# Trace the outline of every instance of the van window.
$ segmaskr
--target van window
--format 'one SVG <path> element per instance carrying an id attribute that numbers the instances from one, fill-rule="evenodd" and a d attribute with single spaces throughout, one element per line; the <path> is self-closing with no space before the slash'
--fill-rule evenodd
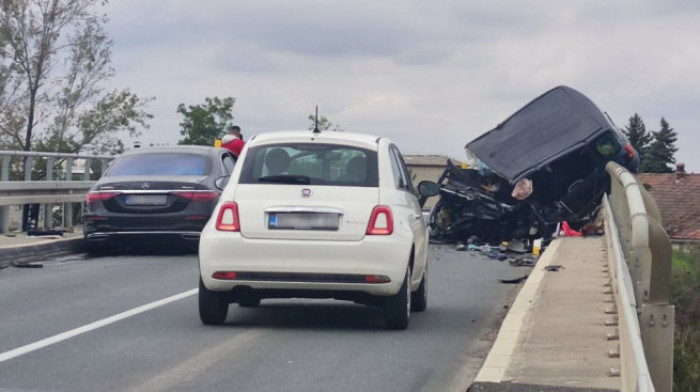
<path id="1" fill-rule="evenodd" d="M 331 144 L 301 143 L 254 146 L 249 149 L 243 167 L 239 184 L 299 184 L 345 186 L 372 187 L 378 187 L 377 160 L 377 152 L 357 147 Z"/>

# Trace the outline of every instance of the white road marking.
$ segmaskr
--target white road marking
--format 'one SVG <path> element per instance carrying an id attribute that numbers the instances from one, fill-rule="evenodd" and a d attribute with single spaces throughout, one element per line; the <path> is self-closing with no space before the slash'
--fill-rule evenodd
<path id="1" fill-rule="evenodd" d="M 198 293 L 198 289 L 196 288 L 169 297 L 146 304 L 126 311 L 94 322 L 68 331 L 63 332 L 39 341 L 32 343 L 1 353 L 0 354 L 0 363 L 29 353 L 91 331 L 162 306 L 189 297 Z"/>

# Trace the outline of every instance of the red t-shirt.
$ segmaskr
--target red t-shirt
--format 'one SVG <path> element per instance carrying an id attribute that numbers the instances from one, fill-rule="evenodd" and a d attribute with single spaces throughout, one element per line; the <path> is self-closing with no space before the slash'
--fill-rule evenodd
<path id="1" fill-rule="evenodd" d="M 245 144 L 245 142 L 240 139 L 236 138 L 234 138 L 231 142 L 224 144 L 222 144 L 222 147 L 227 149 L 233 153 L 238 158 Z"/>

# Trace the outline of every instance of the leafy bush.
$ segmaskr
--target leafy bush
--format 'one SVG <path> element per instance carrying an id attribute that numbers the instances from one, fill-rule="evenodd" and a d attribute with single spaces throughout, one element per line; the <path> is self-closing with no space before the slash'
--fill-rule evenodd
<path id="1" fill-rule="evenodd" d="M 700 391 L 700 244 L 686 247 L 674 252 L 673 263 L 672 292 L 672 300 L 676 308 L 676 320 L 674 350 L 674 391 L 683 392 L 693 392 Z"/>

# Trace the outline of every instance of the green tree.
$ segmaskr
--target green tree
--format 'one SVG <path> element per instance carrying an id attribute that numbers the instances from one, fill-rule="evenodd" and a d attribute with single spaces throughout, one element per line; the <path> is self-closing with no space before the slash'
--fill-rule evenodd
<path id="1" fill-rule="evenodd" d="M 143 109 L 152 98 L 143 99 L 127 89 L 106 91 L 101 85 L 113 77 L 115 72 L 110 65 L 112 41 L 103 27 L 108 20 L 105 14 L 95 14 L 96 7 L 106 5 L 107 0 L 1 0 L 0 5 L 0 147 L 6 149 L 39 150 L 63 152 L 120 152 L 124 148 L 119 137 L 122 132 L 136 137 L 148 127 L 147 122 L 152 116 Z"/>
<path id="2" fill-rule="evenodd" d="M 629 121 L 625 128 L 624 132 L 630 143 L 635 149 L 638 152 L 640 161 L 640 172 L 646 158 L 647 150 L 652 139 L 652 135 L 648 132 L 642 119 L 636 112 L 634 115 L 629 118 Z"/>
<path id="3" fill-rule="evenodd" d="M 658 173 L 667 173 L 673 171 L 672 167 L 668 166 L 676 162 L 674 155 L 677 150 L 675 143 L 677 140 L 677 135 L 674 130 L 663 117 L 660 122 L 661 130 L 652 133 L 653 140 L 648 149 L 644 165 L 639 167 L 641 172 Z"/>
<path id="4" fill-rule="evenodd" d="M 206 145 L 210 146 L 214 145 L 215 140 L 223 135 L 225 126 L 233 120 L 232 110 L 235 103 L 235 98 L 229 97 L 221 99 L 217 97 L 212 98 L 206 97 L 204 105 L 194 105 L 186 106 L 182 102 L 177 109 L 177 113 L 183 114 L 184 120 L 180 123 L 181 129 L 180 134 L 185 137 L 179 141 L 179 144 L 194 145 Z"/>
<path id="5" fill-rule="evenodd" d="M 325 116 L 319 116 L 318 124 L 318 128 L 320 131 L 324 131 L 328 130 L 342 132 L 343 130 L 339 125 L 331 123 Z M 313 130 L 316 124 L 315 121 L 315 115 L 311 113 L 308 117 L 310 124 L 308 128 L 309 130 Z"/>

